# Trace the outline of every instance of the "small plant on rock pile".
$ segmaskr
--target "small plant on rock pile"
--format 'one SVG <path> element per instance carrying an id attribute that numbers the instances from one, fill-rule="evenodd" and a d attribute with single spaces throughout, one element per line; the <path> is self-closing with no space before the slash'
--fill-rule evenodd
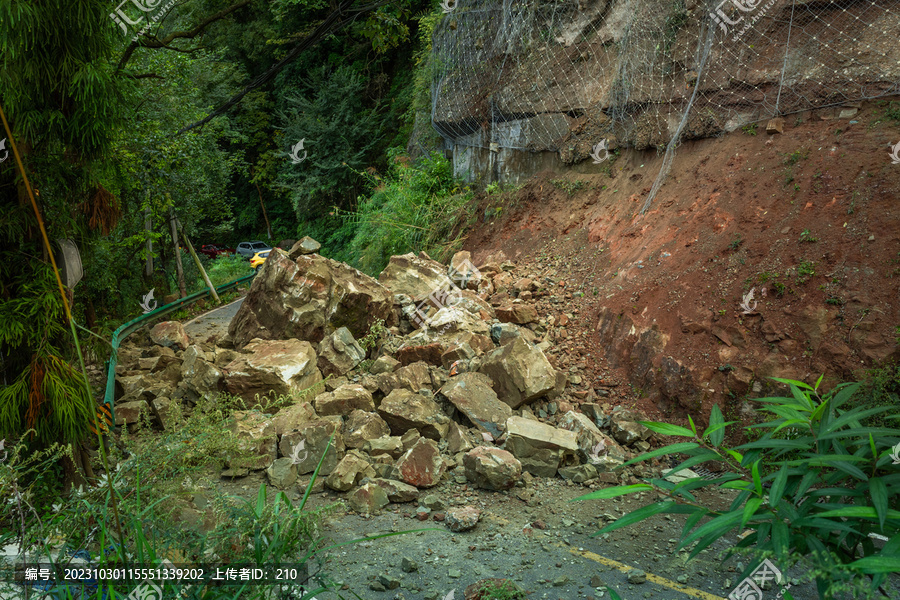
<path id="1" fill-rule="evenodd" d="M 726 553 L 726 559 L 739 550 L 756 556 L 740 577 L 745 579 L 765 557 L 771 559 L 782 570 L 803 560 L 810 580 L 815 580 L 820 598 L 834 598 L 845 594 L 855 599 L 884 594 L 883 586 L 889 574 L 900 571 L 900 462 L 893 458 L 900 447 L 900 427 L 864 427 L 866 419 L 896 409 L 889 406 L 844 408 L 859 388 L 859 383 L 844 383 L 825 393 L 820 393 L 821 377 L 814 387 L 800 381 L 774 379 L 790 388 L 791 396 L 763 398 L 761 411 L 777 418 L 747 428 L 766 430 L 759 439 L 730 450 L 724 446 L 726 428 L 735 422 L 725 422 L 717 405 L 712 410 L 709 427 L 700 434 L 690 419 L 691 429 L 665 423 L 643 422 L 650 429 L 660 434 L 690 439 L 642 455 L 626 463 L 622 467 L 656 457 L 679 454 L 688 455 L 672 472 L 715 460 L 726 464 L 726 472 L 711 481 L 694 476 L 675 484 L 658 478 L 647 483 L 607 488 L 582 496 L 576 500 L 606 499 L 651 489 L 664 495 L 666 499 L 638 509 L 600 530 L 597 535 L 637 523 L 659 513 L 688 514 L 677 550 L 691 546 L 690 559 L 735 529 L 753 531 Z M 712 510 L 690 492 L 710 486 L 739 491 L 728 510 Z M 891 415 L 886 420 L 897 420 L 900 416 Z M 877 548 L 877 539 L 885 542 Z"/>

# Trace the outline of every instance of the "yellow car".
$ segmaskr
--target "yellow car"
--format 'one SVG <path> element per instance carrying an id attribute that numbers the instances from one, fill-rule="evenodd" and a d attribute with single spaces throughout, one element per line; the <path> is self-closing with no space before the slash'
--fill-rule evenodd
<path id="1" fill-rule="evenodd" d="M 253 257 L 251 258 L 250 263 L 251 268 L 253 268 L 258 272 L 262 266 L 272 249 L 255 253 Z"/>

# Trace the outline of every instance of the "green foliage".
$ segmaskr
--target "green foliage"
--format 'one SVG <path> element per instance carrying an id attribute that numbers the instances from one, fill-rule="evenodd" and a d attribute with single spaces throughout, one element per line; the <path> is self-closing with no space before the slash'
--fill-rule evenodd
<path id="1" fill-rule="evenodd" d="M 866 409 L 881 407 L 889 407 L 895 411 L 900 404 L 900 363 L 890 363 L 881 367 L 869 370 L 860 385 L 860 390 L 852 399 L 852 404 Z M 885 426 L 889 424 L 890 417 L 883 414 L 876 414 L 861 421 L 866 426 Z"/>
<path id="2" fill-rule="evenodd" d="M 809 154 L 809 148 L 800 148 L 789 154 L 785 154 L 784 164 L 790 167 L 795 165 L 802 160 L 806 159 Z"/>
<path id="3" fill-rule="evenodd" d="M 279 170 L 278 185 L 289 190 L 290 200 L 298 218 L 305 218 L 311 213 L 320 212 L 330 205 L 346 206 L 355 194 L 358 179 L 355 172 L 366 167 L 365 158 L 379 140 L 380 118 L 377 109 L 364 107 L 365 83 L 359 74 L 349 67 L 332 68 L 326 65 L 312 73 L 305 87 L 310 97 L 294 96 L 288 98 L 291 108 L 278 114 L 284 124 L 282 140 L 286 151 L 303 139 L 307 159 L 296 165 L 285 155 L 282 166 Z"/>
<path id="4" fill-rule="evenodd" d="M 360 198 L 356 213 L 335 212 L 344 218 L 343 234 L 349 238 L 348 251 L 344 258 L 365 272 L 374 275 L 382 270 L 391 256 L 412 252 L 426 251 L 439 261 L 448 258 L 461 244 L 461 235 L 456 231 L 464 216 L 464 209 L 473 197 L 471 190 L 454 179 L 451 165 L 447 159 L 437 152 L 412 164 L 399 150 L 392 153 L 392 168 L 387 177 L 358 173 L 368 179 L 375 191 L 368 199 Z"/>
<path id="5" fill-rule="evenodd" d="M 372 323 L 367 332 L 358 342 L 361 347 L 367 351 L 378 346 L 382 341 L 385 336 L 389 335 L 389 331 L 384 325 L 384 319 L 377 319 Z"/>
<path id="6" fill-rule="evenodd" d="M 550 181 L 553 186 L 566 192 L 569 197 L 571 197 L 585 186 L 585 182 L 582 180 L 555 179 Z"/>
<path id="7" fill-rule="evenodd" d="M 728 247 L 730 251 L 735 252 L 741 247 L 744 242 L 743 238 L 739 234 L 735 236 L 734 240 L 730 243 Z"/>
<path id="8" fill-rule="evenodd" d="M 884 111 L 884 117 L 891 120 L 896 121 L 900 121 L 900 102 L 890 101 Z"/>
<path id="9" fill-rule="evenodd" d="M 742 131 L 746 134 L 750 136 L 755 136 L 757 133 L 757 129 L 758 125 L 756 123 L 752 123 L 742 127 Z"/>
<path id="10" fill-rule="evenodd" d="M 205 267 L 213 286 L 219 286 L 251 274 L 253 270 L 250 265 L 248 260 L 238 255 L 231 255 L 229 256 L 222 256 L 209 260 Z M 205 287 L 204 283 L 201 287 Z"/>
<path id="11" fill-rule="evenodd" d="M 672 471 L 676 472 L 710 461 L 722 461 L 727 469 L 713 480 L 691 477 L 677 484 L 656 478 L 645 484 L 607 488 L 586 494 L 576 500 L 604 499 L 651 489 L 667 498 L 634 511 L 602 529 L 599 534 L 625 527 L 662 513 L 689 515 L 676 550 L 691 546 L 690 559 L 734 530 L 752 529 L 725 557 L 744 551 L 759 559 L 770 557 L 782 571 L 802 559 L 808 576 L 816 581 L 821 598 L 832 598 L 847 592 L 854 598 L 873 597 L 888 575 L 900 569 L 900 478 L 891 462 L 891 449 L 900 442 L 900 429 L 895 421 L 890 427 L 863 427 L 863 420 L 892 411 L 888 406 L 844 408 L 860 388 L 858 384 L 841 384 L 825 394 L 819 392 L 821 377 L 815 386 L 793 380 L 773 379 L 789 388 L 791 396 L 763 398 L 760 413 L 770 415 L 770 419 L 747 428 L 766 432 L 758 439 L 733 449 L 724 444 L 726 428 L 735 422 L 725 422 L 718 405 L 713 407 L 708 428 L 699 434 L 691 419 L 691 429 L 663 423 L 642 422 L 656 433 L 690 439 L 639 456 L 623 466 L 662 456 L 687 455 Z M 715 510 L 703 504 L 690 492 L 709 486 L 739 492 L 728 510 Z M 869 534 L 885 535 L 889 540 L 878 550 Z M 758 559 L 739 576 L 743 579 L 757 567 Z"/>
<path id="12" fill-rule="evenodd" d="M 510 581 L 506 580 L 499 582 L 489 580 L 480 583 L 477 588 L 477 597 L 481 600 L 524 600 L 527 596 L 515 584 Z"/>
<path id="13" fill-rule="evenodd" d="M 800 243 L 814 243 L 818 241 L 818 238 L 812 236 L 810 230 L 806 229 L 800 235 Z"/>
<path id="14" fill-rule="evenodd" d="M 801 285 L 807 281 L 812 277 L 815 276 L 815 262 L 803 260 L 797 267 L 797 284 Z"/>

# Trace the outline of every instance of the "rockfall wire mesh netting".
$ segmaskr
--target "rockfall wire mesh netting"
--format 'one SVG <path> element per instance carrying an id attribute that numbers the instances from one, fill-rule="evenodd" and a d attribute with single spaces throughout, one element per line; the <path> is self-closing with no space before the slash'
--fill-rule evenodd
<path id="1" fill-rule="evenodd" d="M 605 138 L 613 149 L 618 143 L 639 149 L 668 147 L 668 159 L 680 140 L 714 136 L 766 118 L 900 93 L 900 54 L 896 42 L 900 28 L 899 0 L 714 0 L 709 4 L 694 0 L 460 0 L 436 27 L 433 39 L 432 125 L 449 144 L 467 147 L 558 152 L 563 162 L 573 164 L 589 157 L 592 147 Z"/>

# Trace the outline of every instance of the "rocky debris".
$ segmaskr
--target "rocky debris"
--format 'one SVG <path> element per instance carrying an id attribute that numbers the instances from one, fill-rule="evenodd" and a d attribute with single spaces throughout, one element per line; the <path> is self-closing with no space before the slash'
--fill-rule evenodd
<path id="1" fill-rule="evenodd" d="M 396 459 L 401 456 L 405 450 L 403 444 L 402 437 L 398 436 L 386 436 L 379 438 L 366 441 L 363 445 L 362 449 L 372 457 L 376 457 L 386 455 Z"/>
<path id="2" fill-rule="evenodd" d="M 324 376 L 333 375 L 344 375 L 365 359 L 366 353 L 354 338 L 350 330 L 345 327 L 340 327 L 324 338 L 318 347 L 318 367 Z"/>
<path id="3" fill-rule="evenodd" d="M 465 373 L 453 378 L 439 390 L 439 393 L 464 415 L 469 422 L 481 431 L 489 433 L 495 438 L 499 438 L 505 428 L 506 421 L 512 414 L 512 409 L 506 404 L 500 401 L 497 395 L 491 387 L 492 380 L 487 376 L 481 373 Z"/>
<path id="4" fill-rule="evenodd" d="M 413 252 L 404 255 L 392 256 L 388 264 L 378 277 L 379 283 L 395 294 L 403 294 L 411 298 L 415 302 L 420 302 L 437 290 L 444 288 L 452 283 L 447 274 L 447 268 L 439 262 L 423 257 L 417 257 Z"/>
<path id="5" fill-rule="evenodd" d="M 279 450 L 283 456 L 292 456 L 300 442 L 304 442 L 304 450 L 300 454 L 300 461 L 297 465 L 298 474 L 303 475 L 313 472 L 324 454 L 325 458 L 318 476 L 326 476 L 330 474 L 338 463 L 345 449 L 341 432 L 342 420 L 338 417 L 327 417 L 301 424 L 297 430 L 283 435 L 278 445 Z M 333 440 L 329 446 L 329 439 Z"/>
<path id="6" fill-rule="evenodd" d="M 522 464 L 509 452 L 496 448 L 480 446 L 466 453 L 463 459 L 465 470 L 466 478 L 480 488 L 500 491 L 514 487 L 522 473 Z"/>
<path id="7" fill-rule="evenodd" d="M 382 488 L 386 493 L 390 502 L 399 503 L 411 502 L 417 500 L 419 495 L 419 490 L 414 486 L 396 480 L 381 478 L 375 478 L 370 482 Z"/>
<path id="8" fill-rule="evenodd" d="M 631 445 L 642 440 L 646 440 L 650 436 L 651 432 L 648 428 L 638 422 L 640 420 L 646 420 L 632 411 L 622 410 L 613 411 L 610 420 L 610 429 L 613 437 L 620 443 L 626 445 Z"/>
<path id="9" fill-rule="evenodd" d="M 431 374 L 428 369 L 428 365 L 423 362 L 420 362 L 402 367 L 393 372 L 381 374 L 375 377 L 375 381 L 381 393 L 388 395 L 394 390 L 402 388 L 413 392 L 417 392 L 424 388 L 430 388 L 432 384 Z"/>
<path id="10" fill-rule="evenodd" d="M 349 493 L 347 497 L 347 501 L 351 509 L 364 514 L 371 514 L 376 512 L 389 504 L 389 499 L 385 490 L 377 484 L 370 482 L 363 485 Z"/>
<path id="11" fill-rule="evenodd" d="M 271 485 L 280 489 L 286 489 L 292 485 L 297 481 L 297 471 L 296 466 L 289 457 L 283 457 L 274 460 L 270 466 L 266 470 L 267 477 Z"/>
<path id="12" fill-rule="evenodd" d="M 156 324 L 150 331 L 150 338 L 153 343 L 162 346 L 170 348 L 176 348 L 180 350 L 186 350 L 191 342 L 182 324 L 177 321 L 166 321 Z"/>
<path id="13" fill-rule="evenodd" d="M 334 415 L 347 415 L 356 410 L 361 410 L 371 412 L 375 410 L 375 404 L 371 393 L 359 384 L 345 384 L 331 392 L 326 392 L 315 397 L 314 402 L 315 409 L 318 414 L 323 416 Z"/>
<path id="14" fill-rule="evenodd" d="M 357 450 L 350 450 L 341 460 L 330 474 L 325 480 L 325 485 L 331 489 L 338 491 L 344 492 L 348 491 L 359 484 L 364 478 L 375 478 L 375 472 L 371 465 L 363 454 Z"/>
<path id="15" fill-rule="evenodd" d="M 624 462 L 625 452 L 613 439 L 602 433 L 587 415 L 568 410 L 558 421 L 558 427 L 575 433 L 577 441 L 579 458 L 584 462 L 593 462 L 603 456 L 608 456 L 619 461 L 619 465 Z"/>
<path id="16" fill-rule="evenodd" d="M 318 253 L 322 245 L 309 236 L 304 236 L 303 238 L 291 245 L 288 255 L 291 260 L 295 260 L 300 256 Z"/>
<path id="17" fill-rule="evenodd" d="M 229 458 L 227 462 L 229 469 L 241 469 L 259 470 L 268 468 L 277 457 L 277 437 L 275 433 L 275 428 L 271 420 L 260 413 L 236 411 L 232 414 L 230 429 L 233 436 L 237 438 L 242 455 Z"/>
<path id="18" fill-rule="evenodd" d="M 306 390 L 322 380 L 322 375 L 316 365 L 316 353 L 309 342 L 293 339 L 289 340 L 254 340 L 244 347 L 244 352 L 223 368 L 226 391 L 242 398 L 251 405 L 270 395 L 290 395 Z"/>
<path id="19" fill-rule="evenodd" d="M 300 403 L 281 408 L 272 420 L 275 430 L 276 435 L 280 437 L 286 433 L 297 430 L 304 424 L 319 418 L 311 403 L 307 402 Z"/>
<path id="20" fill-rule="evenodd" d="M 627 572 L 627 579 L 628 583 L 633 584 L 644 584 L 647 580 L 647 574 L 643 571 L 639 569 L 632 569 Z"/>
<path id="21" fill-rule="evenodd" d="M 362 447 L 369 441 L 376 440 L 390 435 L 390 428 L 386 422 L 376 413 L 357 409 L 352 411 L 343 426 L 343 436 L 345 445 L 349 448 L 358 448 Z"/>
<path id="22" fill-rule="evenodd" d="M 514 455 L 522 464 L 523 469 L 537 476 L 550 477 L 555 476 L 560 463 L 567 454 L 573 455 L 578 452 L 577 437 L 574 432 L 556 428 L 541 422 L 514 416 L 507 420 L 507 436 L 506 449 Z"/>
<path id="23" fill-rule="evenodd" d="M 524 303 L 518 300 L 510 304 L 506 304 L 495 309 L 496 315 L 499 320 L 504 323 L 524 324 L 538 322 L 538 315 L 536 310 L 533 305 Z"/>
<path id="24" fill-rule="evenodd" d="M 402 481 L 418 488 L 427 488 L 437 485 L 445 471 L 446 467 L 436 443 L 429 439 L 421 438 L 396 461 L 397 473 Z"/>
<path id="25" fill-rule="evenodd" d="M 148 414 L 150 410 L 148 403 L 144 399 L 119 403 L 115 404 L 115 422 L 117 426 L 136 423 L 140 420 L 142 414 Z"/>
<path id="26" fill-rule="evenodd" d="M 446 522 L 450 530 L 454 532 L 459 532 L 471 530 L 476 526 L 481 516 L 481 511 L 477 508 L 473 506 L 462 506 L 464 507 L 455 508 L 448 510 L 446 514 Z"/>
<path id="27" fill-rule="evenodd" d="M 558 473 L 564 479 L 570 480 L 575 483 L 583 483 L 597 478 L 599 475 L 597 468 L 592 464 L 583 464 L 575 465 L 559 468 Z"/>
<path id="28" fill-rule="evenodd" d="M 414 393 L 404 389 L 395 389 L 383 399 L 377 410 L 379 414 L 389 425 L 394 435 L 401 435 L 413 428 L 432 440 L 439 440 L 445 437 L 449 427 L 449 418 L 442 414 L 438 405 L 431 399 L 421 394 Z"/>
<path id="29" fill-rule="evenodd" d="M 273 249 L 266 262 L 266 266 L 254 280 L 249 293 L 229 326 L 229 332 L 235 347 L 239 349 L 255 338 L 274 340 L 297 339 L 318 343 L 329 333 L 343 326 L 347 327 L 355 338 L 363 337 L 375 321 L 382 318 L 388 326 L 392 325 L 393 296 L 389 291 L 373 279 L 348 265 L 313 254 L 299 256 L 294 260 L 281 250 Z"/>
<path id="30" fill-rule="evenodd" d="M 504 346 L 510 342 L 520 337 L 524 338 L 526 342 L 533 343 L 536 339 L 535 334 L 530 330 L 511 323 L 497 323 L 491 326 L 490 333 L 492 341 L 500 346 Z"/>
<path id="31" fill-rule="evenodd" d="M 518 408 L 523 404 L 545 395 L 553 390 L 556 384 L 556 374 L 543 352 L 519 338 L 512 342 L 486 355 L 479 371 L 489 376 L 494 381 L 494 388 L 500 400 L 504 402 L 514 409 Z"/>
<path id="32" fill-rule="evenodd" d="M 198 396 L 203 397 L 219 391 L 223 377 L 222 371 L 213 364 L 207 361 L 204 353 L 196 346 L 189 346 L 183 355 L 183 361 L 181 365 L 181 376 L 183 385 Z"/>
<path id="33" fill-rule="evenodd" d="M 373 375 L 377 375 L 387 373 L 392 373 L 401 365 L 400 361 L 388 355 L 384 355 L 375 360 L 371 366 L 369 372 Z"/>

